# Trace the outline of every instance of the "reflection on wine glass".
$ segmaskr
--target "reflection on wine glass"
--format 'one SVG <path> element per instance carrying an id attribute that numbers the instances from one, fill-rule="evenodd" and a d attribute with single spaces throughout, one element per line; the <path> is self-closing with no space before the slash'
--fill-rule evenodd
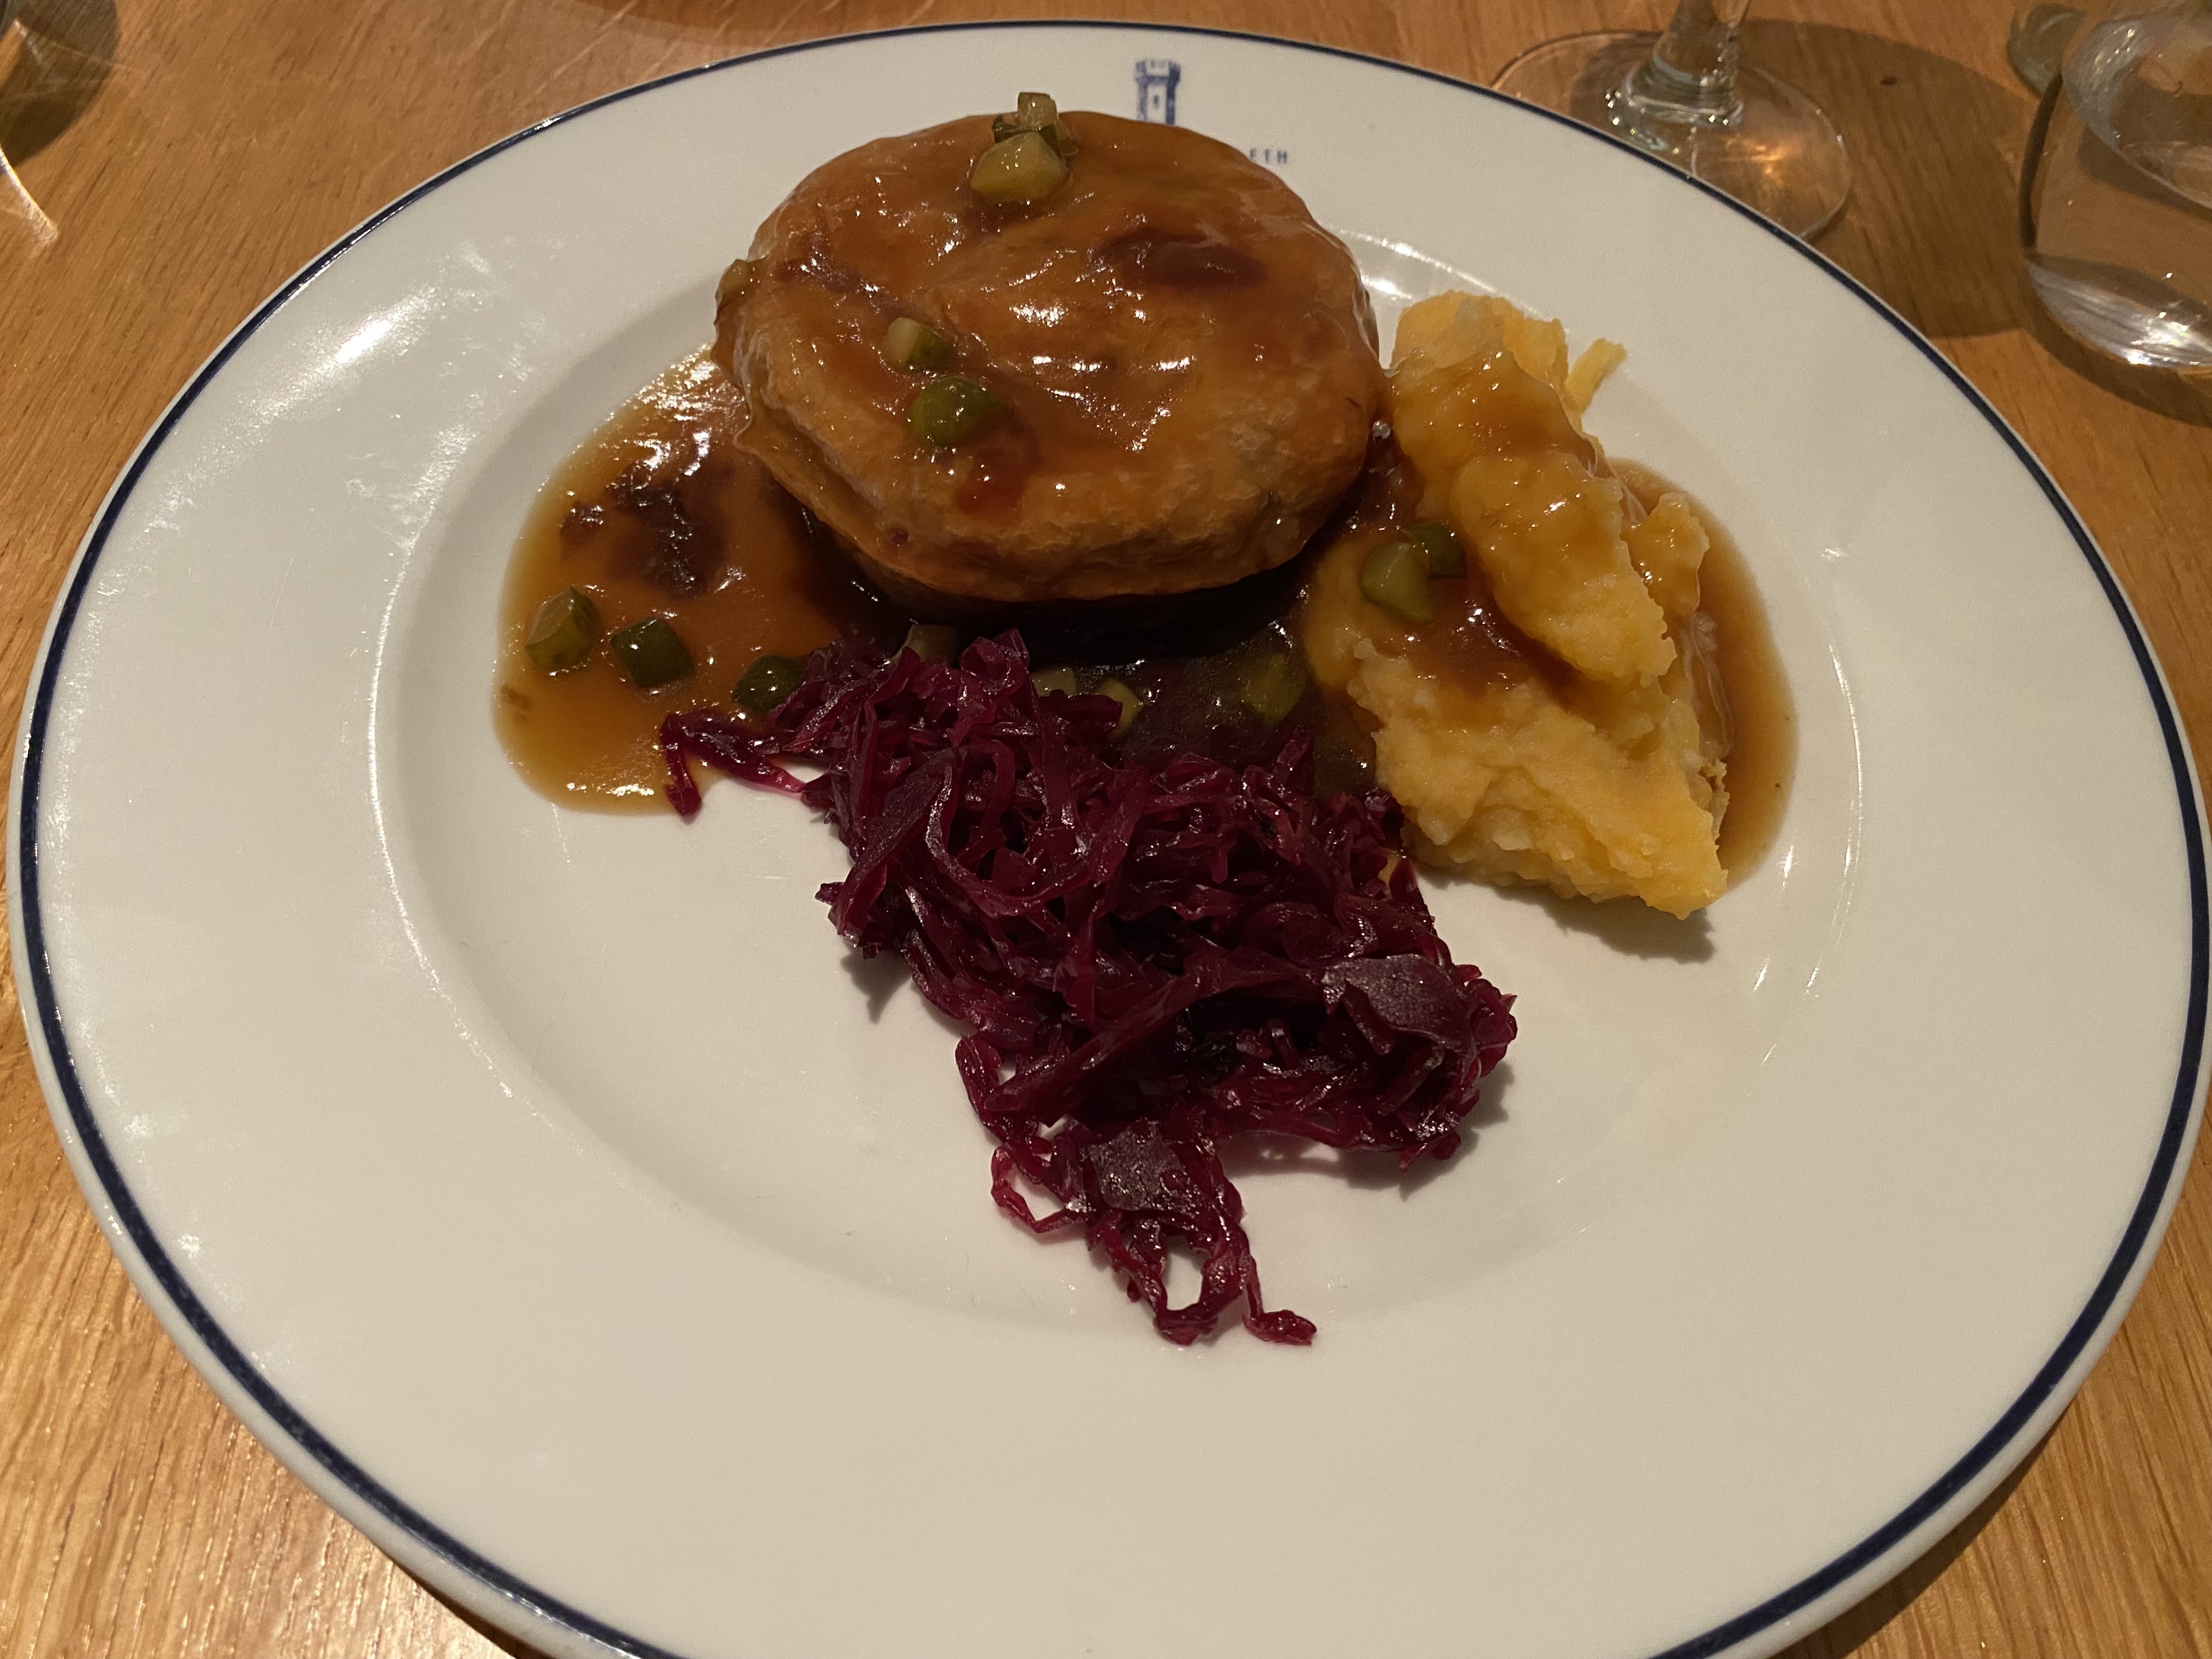
<path id="1" fill-rule="evenodd" d="M 52 246 L 58 238 L 52 222 L 21 184 L 3 149 L 0 150 L 0 222 L 19 222 L 33 247 L 42 250 Z M 15 22 L 19 0 L 0 0 L 0 37 L 5 37 Z"/>
<path id="2" fill-rule="evenodd" d="M 26 234 L 34 249 L 50 249 L 58 239 L 58 229 L 16 171 L 49 144 L 85 111 L 112 78 L 125 72 L 117 62 L 118 41 L 115 0 L 0 0 L 0 247 L 22 246 Z M 142 85 L 149 79 L 145 70 L 126 72 Z"/>
<path id="3" fill-rule="evenodd" d="M 1536 46 L 1510 63 L 1493 82 L 1498 89 L 1617 135 L 1735 198 L 1793 234 L 1810 238 L 1833 220 L 1849 191 L 1850 165 L 1843 138 L 1827 114 L 1802 93 L 1759 70 L 1739 68 L 1737 34 L 1749 0 L 1682 0 L 1663 33 L 1607 32 L 1565 37 Z"/>
<path id="4" fill-rule="evenodd" d="M 58 234 L 46 211 L 22 185 L 7 156 L 7 150 L 0 150 L 0 222 L 17 222 L 28 233 L 33 248 L 51 248 Z M 0 39 L 15 26 L 15 0 L 0 0 Z"/>

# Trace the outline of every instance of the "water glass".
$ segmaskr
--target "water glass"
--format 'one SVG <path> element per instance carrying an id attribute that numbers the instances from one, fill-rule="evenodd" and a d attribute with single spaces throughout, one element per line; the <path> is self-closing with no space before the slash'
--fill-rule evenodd
<path id="1" fill-rule="evenodd" d="M 2087 344 L 2140 366 L 2212 375 L 2212 0 L 2167 0 L 2167 3 L 2127 6 L 2084 25 L 2043 98 L 2030 137 L 2021 185 L 2021 228 L 2029 271 L 2039 297 L 2058 323 Z"/>

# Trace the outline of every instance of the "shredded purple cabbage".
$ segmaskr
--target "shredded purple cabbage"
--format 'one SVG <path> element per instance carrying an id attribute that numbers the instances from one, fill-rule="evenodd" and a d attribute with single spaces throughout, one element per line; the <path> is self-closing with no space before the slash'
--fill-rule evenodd
<path id="1" fill-rule="evenodd" d="M 1242 1297 L 1247 1329 L 1269 1341 L 1306 1344 L 1316 1328 L 1290 1310 L 1268 1311 L 1220 1146 L 1238 1133 L 1271 1131 L 1338 1147 L 1395 1151 L 1401 1167 L 1458 1149 L 1461 1121 L 1516 1033 L 1510 998 L 1449 956 L 1400 848 L 1401 810 L 1384 792 L 1315 799 L 1306 781 L 1310 739 L 1287 732 L 1267 763 L 1235 768 L 1188 754 L 1143 765 L 1117 758 L 1110 746 L 1120 707 L 1106 696 L 1038 692 L 1018 634 L 972 643 L 955 665 L 847 641 L 814 653 L 800 685 L 770 718 L 750 720 L 711 709 L 669 715 L 659 732 L 672 804 L 688 819 L 701 805 L 690 760 L 798 797 L 830 816 L 853 858 L 849 874 L 820 890 L 839 933 L 863 952 L 896 951 L 930 1002 L 969 1028 L 956 1055 L 973 1107 L 994 1137 L 992 1194 L 1006 1213 L 1039 1235 L 1079 1224 L 1171 1341 L 1193 1342 Z M 1203 1261 L 1197 1299 L 1171 1308 L 1165 1288 L 1169 1247 L 1179 1240 Z M 1040 1218 L 1014 1184 L 1017 1172 L 1060 1206 Z M 816 762 L 827 769 L 803 784 L 776 757 Z"/>

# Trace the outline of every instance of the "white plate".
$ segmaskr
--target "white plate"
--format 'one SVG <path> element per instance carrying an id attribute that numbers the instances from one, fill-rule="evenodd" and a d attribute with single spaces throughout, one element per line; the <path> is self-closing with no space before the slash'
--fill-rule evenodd
<path id="1" fill-rule="evenodd" d="M 1896 1569 L 1979 1500 L 2049 1425 L 2114 1328 L 2164 1225 L 2197 1121 L 2207 939 L 2198 803 L 2168 697 L 2110 574 L 2046 476 L 1942 358 L 1844 276 L 1719 198 L 1613 144 L 1453 82 L 1346 54 L 1239 37 L 1115 26 L 999 26 L 848 39 L 744 59 L 614 96 L 460 163 L 319 258 L 228 342 L 160 422 L 105 505 L 58 607 L 21 731 L 10 846 L 15 958 L 41 1076 L 78 1175 L 140 1288 L 222 1396 L 314 1488 L 434 1585 L 553 1653 L 1275 1655 L 1439 1653 L 1534 1659 L 1770 1653 Z M 1130 110 L 1141 94 L 1269 161 L 1392 283 L 1419 287 L 1448 266 L 1632 353 L 1593 416 L 1607 444 L 1692 487 L 1737 532 L 1763 586 L 1800 706 L 1802 757 L 1780 847 L 1695 930 L 1459 886 L 1435 893 L 1446 937 L 1519 998 L 1523 1031 L 1471 1154 L 1403 1188 L 1311 1164 L 1244 1182 L 1271 1297 L 1320 1321 L 1312 1350 L 1161 1342 L 1080 1246 L 1036 1243 L 996 1214 L 945 1029 L 895 977 L 849 966 L 812 893 L 844 866 L 830 833 L 784 799 L 720 786 L 698 823 L 563 814 L 516 781 L 488 720 L 495 593 L 517 522 L 547 471 L 630 390 L 703 337 L 715 273 L 787 186 L 821 158 L 1033 86 L 1073 106 Z"/>

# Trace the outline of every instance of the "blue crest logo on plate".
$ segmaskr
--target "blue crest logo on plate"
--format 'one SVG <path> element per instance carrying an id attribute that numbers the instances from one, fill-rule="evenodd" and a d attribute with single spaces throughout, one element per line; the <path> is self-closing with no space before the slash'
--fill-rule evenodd
<path id="1" fill-rule="evenodd" d="M 1137 89 L 1137 110 L 1139 119 L 1169 125 L 1176 124 L 1176 98 L 1182 71 L 1178 62 L 1164 58 L 1144 58 L 1134 63 L 1134 75 Z"/>

